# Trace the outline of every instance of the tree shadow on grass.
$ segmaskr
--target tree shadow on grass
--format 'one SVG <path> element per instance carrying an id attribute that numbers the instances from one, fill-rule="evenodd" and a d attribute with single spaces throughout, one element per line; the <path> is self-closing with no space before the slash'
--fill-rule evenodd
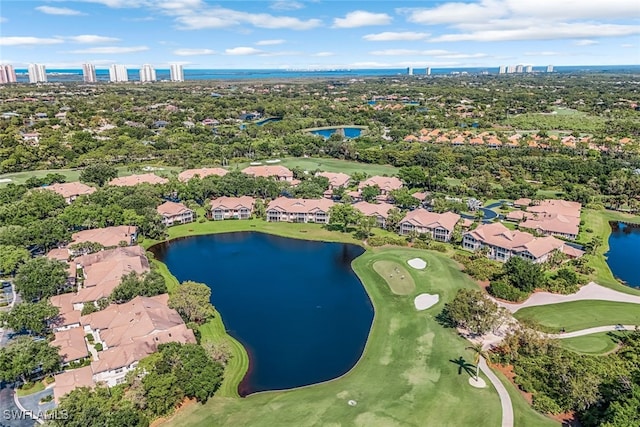
<path id="1" fill-rule="evenodd" d="M 475 378 L 476 366 L 468 362 L 461 356 L 457 359 L 450 359 L 449 361 L 452 363 L 456 364 L 458 367 L 458 375 L 461 375 L 463 371 L 465 372 L 471 377 Z"/>

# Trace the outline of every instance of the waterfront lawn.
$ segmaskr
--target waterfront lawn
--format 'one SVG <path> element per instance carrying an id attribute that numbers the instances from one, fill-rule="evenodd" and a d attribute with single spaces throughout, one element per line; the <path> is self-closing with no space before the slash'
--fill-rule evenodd
<path id="1" fill-rule="evenodd" d="M 615 221 L 640 222 L 640 217 L 629 214 L 606 210 L 601 210 L 583 209 L 581 219 L 585 222 L 580 228 L 580 232 L 577 241 L 582 244 L 589 242 L 595 237 L 601 239 L 602 245 L 597 249 L 595 256 L 588 256 L 589 260 L 588 265 L 595 269 L 595 272 L 591 275 L 590 279 L 599 284 L 616 290 L 622 292 L 635 295 L 640 295 L 640 291 L 621 284 L 613 275 L 606 261 L 606 254 L 609 249 L 609 237 L 611 233 L 611 228 L 608 221 Z M 587 230 L 593 230 L 589 233 Z"/>
<path id="2" fill-rule="evenodd" d="M 619 337 L 624 333 L 618 332 L 603 332 L 583 336 L 565 339 L 560 340 L 561 346 L 569 350 L 579 353 L 593 355 L 601 355 L 612 351 L 616 349 L 619 342 Z"/>
<path id="3" fill-rule="evenodd" d="M 640 304 L 591 300 L 586 300 L 530 307 L 526 307 L 518 311 L 514 315 L 519 321 L 528 320 L 536 322 L 549 332 L 559 332 L 563 328 L 568 332 L 606 325 L 625 324 L 640 325 Z"/>
<path id="4" fill-rule="evenodd" d="M 501 414 L 499 399 L 493 388 L 475 389 L 469 386 L 467 373 L 458 374 L 458 366 L 450 361 L 462 357 L 471 362 L 473 355 L 466 348 L 469 344 L 452 330 L 443 328 L 434 320 L 446 301 L 450 301 L 458 288 L 475 288 L 475 284 L 459 270 L 454 262 L 440 254 L 416 249 L 383 248 L 367 251 L 352 263 L 354 269 L 363 282 L 377 311 L 363 357 L 350 372 L 334 381 L 288 391 L 258 393 L 244 398 L 229 396 L 230 384 L 239 380 L 241 376 L 229 365 L 223 390 L 203 405 L 195 404 L 180 410 L 166 425 L 199 426 L 224 425 L 279 426 L 328 425 L 382 426 L 386 427 L 435 425 L 464 426 L 488 426 L 499 425 Z M 399 296 L 392 293 L 387 284 L 373 269 L 374 262 L 385 261 L 402 265 L 415 256 L 426 259 L 429 269 L 408 271 L 416 283 L 416 292 L 406 296 Z M 440 303 L 427 311 L 417 312 L 413 306 L 414 296 L 423 292 L 440 294 Z M 525 405 L 521 405 L 522 413 L 517 414 L 523 425 L 543 425 L 538 414 Z M 202 329 L 204 339 L 215 339 L 207 330 Z M 356 406 L 349 405 L 349 400 L 355 400 Z"/>
<path id="5" fill-rule="evenodd" d="M 389 286 L 392 292 L 397 295 L 407 295 L 415 290 L 415 284 L 413 278 L 402 265 L 394 262 L 384 260 L 380 260 L 373 263 L 373 268 L 385 281 Z"/>

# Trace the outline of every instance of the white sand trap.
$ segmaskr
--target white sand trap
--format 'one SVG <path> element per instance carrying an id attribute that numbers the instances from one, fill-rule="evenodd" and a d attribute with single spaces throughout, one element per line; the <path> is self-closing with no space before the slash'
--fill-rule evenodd
<path id="1" fill-rule="evenodd" d="M 12 182 L 12 179 L 6 178 L 2 178 L 1 180 L 0 178 L 0 183 L 7 183 Z"/>
<path id="2" fill-rule="evenodd" d="M 416 309 L 420 311 L 425 310 L 431 307 L 439 302 L 439 297 L 436 293 L 436 295 L 427 294 L 421 294 L 416 297 L 414 301 L 414 306 L 415 304 Z"/>
<path id="3" fill-rule="evenodd" d="M 426 268 L 427 264 L 425 261 L 419 258 L 414 258 L 412 259 L 407 261 L 408 264 L 415 269 L 422 270 Z"/>

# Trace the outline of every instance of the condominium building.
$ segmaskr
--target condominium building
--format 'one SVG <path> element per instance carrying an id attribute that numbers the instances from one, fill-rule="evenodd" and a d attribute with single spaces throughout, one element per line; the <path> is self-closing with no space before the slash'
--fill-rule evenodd
<path id="1" fill-rule="evenodd" d="M 128 70 L 124 65 L 120 64 L 112 64 L 109 69 L 109 77 L 111 82 L 128 82 Z"/>
<path id="2" fill-rule="evenodd" d="M 425 74 L 429 76 L 430 74 L 431 76 L 431 67 L 427 67 L 425 73 Z"/>
<path id="3" fill-rule="evenodd" d="M 46 69 L 43 64 L 29 64 L 28 69 L 28 75 L 30 83 L 36 83 L 47 82 Z"/>
<path id="4" fill-rule="evenodd" d="M 524 66 L 520 64 L 516 66 L 516 73 L 523 73 L 524 70 Z"/>
<path id="5" fill-rule="evenodd" d="M 170 64 L 170 80 L 174 82 L 180 82 L 184 81 L 184 73 L 183 66 L 180 64 Z"/>
<path id="6" fill-rule="evenodd" d="M 407 70 L 407 74 L 411 76 L 414 74 L 413 67 L 408 67 Z"/>
<path id="7" fill-rule="evenodd" d="M 16 75 L 15 71 L 12 65 L 0 65 L 0 84 L 10 83 L 14 83 L 17 82 Z"/>
<path id="8" fill-rule="evenodd" d="M 533 66 L 531 65 L 527 65 L 525 71 L 528 73 L 532 73 L 533 71 Z"/>
<path id="9" fill-rule="evenodd" d="M 552 65 L 548 65 L 546 71 L 546 72 L 550 73 L 554 72 L 554 66 Z"/>
<path id="10" fill-rule="evenodd" d="M 96 72 L 95 65 L 93 64 L 88 64 L 88 63 L 82 65 L 83 77 L 83 81 L 86 83 L 93 83 L 97 82 Z"/>
<path id="11" fill-rule="evenodd" d="M 507 71 L 507 67 L 503 65 L 502 64 L 499 68 L 499 74 L 505 74 Z"/>
<path id="12" fill-rule="evenodd" d="M 156 81 L 156 72 L 154 68 L 149 64 L 144 64 L 140 70 L 140 81 L 143 82 L 152 82 Z"/>

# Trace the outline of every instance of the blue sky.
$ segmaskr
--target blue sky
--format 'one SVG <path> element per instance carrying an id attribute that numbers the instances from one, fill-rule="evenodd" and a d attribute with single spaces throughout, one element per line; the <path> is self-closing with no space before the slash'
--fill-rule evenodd
<path id="1" fill-rule="evenodd" d="M 541 0 L 397 1 L 282 0 L 266 1 L 150 0 L 51 0 L 47 1 L 3 0 L 0 4 L 0 61 L 21 68 L 32 62 L 44 63 L 49 68 L 76 68 L 84 62 L 94 63 L 99 69 L 118 62 L 134 68 L 146 62 L 165 69 L 169 63 L 183 63 L 186 68 L 349 68 L 448 67 L 495 67 L 502 64 L 563 65 L 597 65 L 640 64 L 640 0 Z"/>

